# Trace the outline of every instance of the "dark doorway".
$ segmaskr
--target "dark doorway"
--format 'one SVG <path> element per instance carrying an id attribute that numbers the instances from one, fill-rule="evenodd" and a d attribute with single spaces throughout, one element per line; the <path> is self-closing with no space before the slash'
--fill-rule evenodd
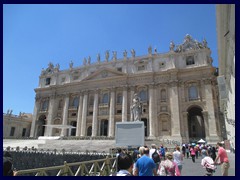
<path id="1" fill-rule="evenodd" d="M 44 136 L 45 130 L 45 126 L 44 126 L 46 123 L 46 117 L 47 116 L 43 115 L 41 116 L 40 116 L 38 121 L 37 122 L 37 137 L 42 136 Z"/>
<path id="2" fill-rule="evenodd" d="M 148 128 L 147 123 L 147 119 L 145 118 L 143 118 L 140 120 L 144 122 L 144 129 L 145 137 L 148 136 L 147 131 L 147 126 Z"/>
<path id="3" fill-rule="evenodd" d="M 76 136 L 76 128 L 72 128 L 71 131 L 71 136 Z M 77 122 L 75 121 L 71 121 L 70 125 L 76 127 L 77 126 Z"/>
<path id="4" fill-rule="evenodd" d="M 188 121 L 189 137 L 191 139 L 196 139 L 205 138 L 205 130 L 204 119 L 202 113 L 202 109 L 198 107 L 193 107 L 188 110 L 189 117 L 188 115 Z"/>
<path id="5" fill-rule="evenodd" d="M 100 136 L 107 136 L 108 132 L 108 120 L 103 120 L 101 121 L 100 132 Z"/>
<path id="6" fill-rule="evenodd" d="M 87 130 L 87 136 L 91 136 L 92 134 L 92 126 L 89 126 Z"/>

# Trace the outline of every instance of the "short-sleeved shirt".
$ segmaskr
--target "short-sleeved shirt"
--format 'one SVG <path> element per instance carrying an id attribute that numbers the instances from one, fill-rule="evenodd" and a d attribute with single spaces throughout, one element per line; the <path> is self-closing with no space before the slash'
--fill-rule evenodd
<path id="1" fill-rule="evenodd" d="M 220 160 L 221 163 L 225 162 L 229 162 L 228 157 L 226 151 L 223 147 L 219 147 L 218 152 L 218 153 Z"/>
<path id="2" fill-rule="evenodd" d="M 154 159 L 152 159 L 149 157 L 145 155 L 142 156 L 142 157 L 138 159 L 136 163 L 136 167 L 138 170 L 139 177 L 140 176 L 153 176 L 153 170 L 156 169 L 156 166 L 153 160 Z"/>
<path id="3" fill-rule="evenodd" d="M 173 153 L 173 157 L 174 161 L 177 165 L 182 165 L 182 154 L 178 151 L 174 151 Z"/>

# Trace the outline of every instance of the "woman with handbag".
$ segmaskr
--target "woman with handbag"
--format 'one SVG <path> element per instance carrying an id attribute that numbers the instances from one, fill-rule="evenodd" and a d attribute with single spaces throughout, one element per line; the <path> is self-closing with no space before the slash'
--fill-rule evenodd
<path id="1" fill-rule="evenodd" d="M 170 152 L 168 152 L 165 154 L 166 160 L 161 162 L 159 166 L 158 174 L 161 176 L 180 176 L 181 174 L 178 168 L 178 166 L 173 160 L 173 154 Z"/>

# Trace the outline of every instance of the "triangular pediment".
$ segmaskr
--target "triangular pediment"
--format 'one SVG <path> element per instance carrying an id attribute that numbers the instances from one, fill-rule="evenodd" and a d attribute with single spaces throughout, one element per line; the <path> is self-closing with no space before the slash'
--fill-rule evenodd
<path id="1" fill-rule="evenodd" d="M 114 69 L 106 68 L 102 68 L 96 71 L 95 72 L 84 79 L 83 80 L 83 81 L 88 80 L 96 80 L 109 78 L 120 77 L 126 76 L 126 74 L 122 72 L 118 71 Z"/>

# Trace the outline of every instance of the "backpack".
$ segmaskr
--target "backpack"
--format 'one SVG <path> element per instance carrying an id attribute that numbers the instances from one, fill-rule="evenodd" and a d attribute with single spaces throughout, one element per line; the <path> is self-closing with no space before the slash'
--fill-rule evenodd
<path id="1" fill-rule="evenodd" d="M 158 153 L 157 154 L 157 150 L 154 150 L 156 151 L 152 154 L 152 158 L 156 164 L 157 163 L 160 162 L 160 157 Z"/>

